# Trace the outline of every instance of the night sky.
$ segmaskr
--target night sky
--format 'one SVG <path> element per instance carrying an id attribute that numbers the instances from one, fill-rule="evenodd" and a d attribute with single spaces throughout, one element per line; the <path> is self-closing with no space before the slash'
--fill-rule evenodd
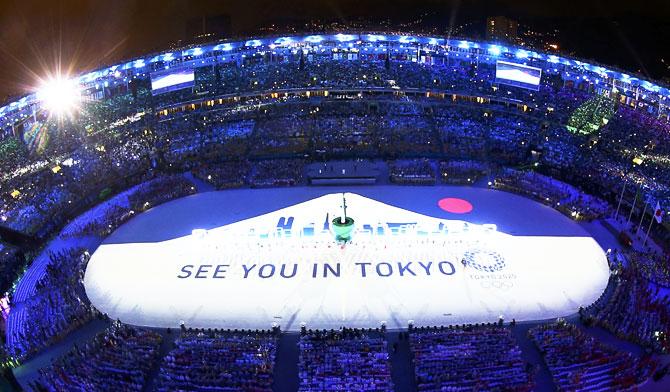
<path id="1" fill-rule="evenodd" d="M 228 14 L 232 20 L 232 35 L 252 35 L 262 27 L 274 23 L 280 27 L 284 24 L 317 19 L 330 22 L 368 21 L 372 24 L 388 19 L 395 25 L 415 19 L 427 13 L 422 28 L 443 31 L 449 26 L 469 24 L 464 33 L 474 38 L 483 37 L 486 16 L 503 15 L 520 20 L 520 24 L 537 30 L 556 28 L 560 31 L 560 47 L 566 52 L 648 75 L 655 79 L 670 78 L 670 69 L 661 61 L 670 62 L 670 51 L 662 49 L 670 43 L 670 1 L 590 1 L 500 0 L 496 1 L 398 0 L 276 0 L 272 1 L 256 0 L 233 1 L 75 0 L 68 1 L 0 0 L 0 102 L 30 90 L 49 71 L 61 67 L 78 73 L 134 56 L 167 48 L 172 43 L 184 38 L 186 22 L 198 16 Z"/>

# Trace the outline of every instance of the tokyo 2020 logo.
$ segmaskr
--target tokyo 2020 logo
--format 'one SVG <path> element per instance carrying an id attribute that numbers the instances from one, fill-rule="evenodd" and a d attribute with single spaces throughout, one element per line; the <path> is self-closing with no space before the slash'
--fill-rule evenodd
<path id="1" fill-rule="evenodd" d="M 479 249 L 472 249 L 474 250 L 469 250 L 464 253 L 464 258 L 466 265 L 483 272 L 487 272 L 491 273 L 501 271 L 506 266 L 504 258 L 501 255 L 494 251 Z"/>

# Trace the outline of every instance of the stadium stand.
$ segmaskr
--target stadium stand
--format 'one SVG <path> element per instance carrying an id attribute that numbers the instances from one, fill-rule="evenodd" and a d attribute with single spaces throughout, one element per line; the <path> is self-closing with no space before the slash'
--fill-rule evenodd
<path id="1" fill-rule="evenodd" d="M 319 331 L 306 333 L 300 339 L 299 375 L 300 381 L 299 391 L 337 391 L 341 390 L 356 391 L 393 391 L 393 386 L 390 376 L 390 365 L 387 344 L 384 337 L 356 330 L 345 330 L 343 331 Z"/>
<path id="2" fill-rule="evenodd" d="M 540 326 L 529 331 L 530 338 L 535 342 L 542 353 L 556 384 L 558 390 L 629 390 L 640 384 L 648 378 L 655 367 L 655 362 L 648 360 L 635 358 L 627 354 L 617 352 L 589 337 L 570 324 L 560 323 Z"/>
<path id="3" fill-rule="evenodd" d="M 472 184 L 487 176 L 492 186 L 538 200 L 576 220 L 618 219 L 618 206 L 630 213 L 629 222 L 647 222 L 651 245 L 628 249 L 601 299 L 579 312 L 585 323 L 599 326 L 654 353 L 667 353 L 670 320 L 668 299 L 670 235 L 666 214 L 670 207 L 670 128 L 666 86 L 596 64 L 532 50 L 524 61 L 543 70 L 538 89 L 524 89 L 495 82 L 497 59 L 515 59 L 520 48 L 505 48 L 497 55 L 488 49 L 492 43 L 415 36 L 342 34 L 298 37 L 281 43 L 277 37 L 219 43 L 158 54 L 83 75 L 78 79 L 84 98 L 76 116 L 60 119 L 50 116 L 33 94 L 0 108 L 0 230 L 22 234 L 36 245 L 26 250 L 3 236 L 0 245 L 0 286 L 10 309 L 0 356 L 4 365 L 18 366 L 57 344 L 99 315 L 87 300 L 82 280 L 88 257 L 101 240 L 133 216 L 158 204 L 196 193 L 196 179 L 217 189 L 306 185 L 306 166 L 334 160 L 369 159 L 387 163 L 389 181 L 400 184 Z M 143 390 L 151 377 L 151 370 L 158 365 L 157 390 L 271 390 L 279 337 L 263 332 L 182 331 L 168 355 L 160 354 L 161 335 L 152 330 L 116 324 L 53 362 L 30 387 L 42 391 Z M 498 325 L 411 331 L 411 347 L 418 390 L 516 389 L 531 390 L 535 382 L 509 330 Z M 535 326 L 528 335 L 541 351 L 558 390 L 628 390 L 646 382 L 657 364 L 646 356 L 636 357 L 604 345 L 568 323 Z M 388 343 L 383 333 L 346 330 L 305 333 L 298 341 L 299 390 L 393 390 Z M 167 69 L 194 69 L 194 87 L 158 94 L 151 90 L 152 72 Z M 656 202 L 662 207 L 661 225 L 652 221 Z M 60 240 L 69 246 L 49 247 Z M 183 173 L 193 174 L 193 183 Z"/>
<path id="4" fill-rule="evenodd" d="M 503 327 L 487 325 L 489 326 L 469 326 L 425 331 L 419 330 L 410 334 L 410 346 L 413 354 L 418 391 L 464 390 L 504 390 L 529 391 L 533 389 L 532 374 L 528 372 L 529 366 L 523 361 L 519 347 L 516 345 L 509 329 Z"/>

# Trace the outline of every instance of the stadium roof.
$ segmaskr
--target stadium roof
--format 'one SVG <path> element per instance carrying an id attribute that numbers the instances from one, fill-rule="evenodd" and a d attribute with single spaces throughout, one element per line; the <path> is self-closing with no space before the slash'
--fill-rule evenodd
<path id="1" fill-rule="evenodd" d="M 353 46 L 362 43 L 434 46 L 448 48 L 458 48 L 462 50 L 472 50 L 477 54 L 492 57 L 516 58 L 520 61 L 534 60 L 545 61 L 550 64 L 562 65 L 577 68 L 582 71 L 594 73 L 607 80 L 614 80 L 630 85 L 632 89 L 642 89 L 641 93 L 658 97 L 659 102 L 670 99 L 670 89 L 634 74 L 599 64 L 578 59 L 520 47 L 483 41 L 478 41 L 461 38 L 449 38 L 412 35 L 376 33 L 368 32 L 300 35 L 294 36 L 276 36 L 239 40 L 219 41 L 204 45 L 186 47 L 179 49 L 150 54 L 89 72 L 76 77 L 79 83 L 86 85 L 105 79 L 125 78 L 121 71 L 133 70 L 138 73 L 150 72 L 152 65 L 158 62 L 168 62 L 190 57 L 204 56 L 213 52 L 231 52 L 245 50 L 259 50 L 321 45 Z M 13 113 L 39 101 L 37 94 L 33 93 L 0 108 L 0 123 Z M 582 77 L 588 81 L 587 76 Z"/>

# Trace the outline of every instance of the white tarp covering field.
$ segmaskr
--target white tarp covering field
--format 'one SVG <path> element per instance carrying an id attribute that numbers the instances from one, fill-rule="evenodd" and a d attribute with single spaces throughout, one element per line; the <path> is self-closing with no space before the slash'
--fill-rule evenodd
<path id="1" fill-rule="evenodd" d="M 496 230 L 496 224 L 474 224 L 461 220 L 432 217 L 397 207 L 354 193 L 347 193 L 348 215 L 356 219 L 356 230 L 352 242 L 343 246 L 334 242 L 329 221 L 340 214 L 343 194 L 333 192 L 265 214 L 207 230 L 191 227 L 193 234 L 163 241 L 111 243 L 102 244 L 92 256 L 85 275 L 85 285 L 89 299 L 101 311 L 130 324 L 172 328 L 183 322 L 190 327 L 268 328 L 275 322 L 285 329 L 299 329 L 302 322 L 309 328 L 374 327 L 385 321 L 389 328 L 405 327 L 411 319 L 417 326 L 496 321 L 501 314 L 507 320 L 532 320 L 565 316 L 596 300 L 604 290 L 609 275 L 605 254 L 595 240 L 586 235 L 511 235 Z M 180 200 L 172 203 L 171 209 L 179 208 Z M 557 213 L 555 219 L 565 219 Z"/>

